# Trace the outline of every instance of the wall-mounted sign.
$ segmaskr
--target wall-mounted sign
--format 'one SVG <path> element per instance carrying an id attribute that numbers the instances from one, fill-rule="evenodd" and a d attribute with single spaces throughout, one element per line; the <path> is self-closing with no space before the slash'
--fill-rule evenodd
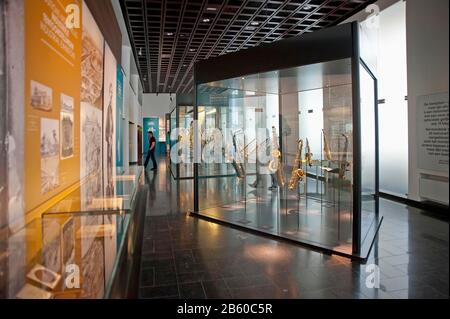
<path id="1" fill-rule="evenodd" d="M 417 129 L 418 167 L 421 169 L 439 172 L 449 172 L 449 97 L 448 93 L 441 93 L 439 94 L 428 95 L 418 97 L 417 112 Z"/>

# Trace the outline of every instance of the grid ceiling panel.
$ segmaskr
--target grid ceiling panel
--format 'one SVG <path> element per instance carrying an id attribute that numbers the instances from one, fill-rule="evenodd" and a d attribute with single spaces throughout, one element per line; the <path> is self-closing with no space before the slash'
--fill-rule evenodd
<path id="1" fill-rule="evenodd" d="M 120 0 L 122 9 L 127 26 L 145 93 L 187 93 L 193 90 L 193 66 L 196 61 L 232 52 L 326 28 L 337 23 L 361 10 L 374 1 L 368 0 L 291 0 L 287 1 L 269 0 L 228 0 L 223 1 L 213 0 Z"/>

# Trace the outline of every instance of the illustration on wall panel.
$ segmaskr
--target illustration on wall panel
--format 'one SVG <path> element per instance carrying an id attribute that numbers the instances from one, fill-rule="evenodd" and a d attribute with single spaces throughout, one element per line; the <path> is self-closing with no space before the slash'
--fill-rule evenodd
<path id="1" fill-rule="evenodd" d="M 117 67 L 117 64 L 114 56 L 108 45 L 105 45 L 105 63 L 104 86 L 104 101 L 103 124 L 103 135 L 104 139 L 103 143 L 104 151 L 103 157 L 105 197 L 110 197 L 115 195 L 115 185 L 113 177 L 115 173 L 116 158 L 115 149 L 116 139 L 115 134 L 116 106 Z"/>
<path id="2" fill-rule="evenodd" d="M 30 89 L 31 91 L 31 106 L 36 109 L 49 112 L 52 111 L 53 105 L 53 96 L 52 98 L 53 91 L 52 89 L 42 84 L 35 81 L 31 81 Z"/>
<path id="3" fill-rule="evenodd" d="M 81 69 L 81 80 L 80 131 L 80 180 L 86 179 L 81 185 L 81 207 L 83 210 L 88 209 L 94 199 L 102 196 L 103 183 L 102 178 L 102 121 L 103 97 L 102 93 L 103 87 L 103 65 L 104 39 L 91 13 L 83 1 L 83 21 L 82 44 Z"/>
<path id="4" fill-rule="evenodd" d="M 57 120 L 42 118 L 41 121 L 40 146 L 41 160 L 41 193 L 45 194 L 53 190 L 59 186 L 59 121 Z"/>
<path id="5" fill-rule="evenodd" d="M 102 108 L 103 61 L 103 55 L 104 39 L 92 15 L 84 2 L 83 3 L 83 22 L 82 45 L 81 68 L 81 101 L 97 107 L 98 108 Z"/>
<path id="6" fill-rule="evenodd" d="M 67 159 L 73 157 L 74 153 L 74 116 L 73 112 L 74 106 L 74 100 L 73 98 L 63 94 L 61 94 L 61 148 L 61 160 Z"/>
<path id="7" fill-rule="evenodd" d="M 101 176 L 102 166 L 102 111 L 95 107 L 86 104 L 82 104 L 80 113 L 81 117 L 81 137 L 80 141 L 81 173 L 80 179 L 82 179 L 89 176 L 85 183 L 82 183 L 81 190 L 81 196 L 82 208 L 85 210 L 95 197 L 100 197 L 102 194 L 102 181 Z"/>

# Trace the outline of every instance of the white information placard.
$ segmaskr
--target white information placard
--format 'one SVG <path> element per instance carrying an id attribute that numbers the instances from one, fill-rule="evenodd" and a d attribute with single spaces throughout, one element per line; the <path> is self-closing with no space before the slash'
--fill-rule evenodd
<path id="1" fill-rule="evenodd" d="M 418 97 L 417 112 L 417 129 L 418 165 L 420 169 L 429 170 L 439 172 L 449 172 L 449 93 L 440 93 L 438 94 L 427 95 Z"/>

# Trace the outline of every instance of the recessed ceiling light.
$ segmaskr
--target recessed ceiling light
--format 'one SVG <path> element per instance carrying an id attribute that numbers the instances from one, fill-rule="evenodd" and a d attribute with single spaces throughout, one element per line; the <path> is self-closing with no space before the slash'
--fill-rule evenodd
<path id="1" fill-rule="evenodd" d="M 188 50 L 191 52 L 195 52 L 196 50 L 192 48 Z"/>
<path id="2" fill-rule="evenodd" d="M 254 26 L 258 26 L 259 24 L 259 22 L 255 21 L 251 22 L 251 25 Z"/>
<path id="3" fill-rule="evenodd" d="M 202 21 L 205 23 L 209 23 L 210 21 L 210 19 L 208 18 L 204 18 Z"/>
<path id="4" fill-rule="evenodd" d="M 217 11 L 217 8 L 215 7 L 207 7 L 206 10 L 209 11 Z"/>
<path id="5" fill-rule="evenodd" d="M 256 28 L 252 26 L 249 26 L 245 27 L 245 30 L 249 31 L 253 31 L 257 29 Z"/>
<path id="6" fill-rule="evenodd" d="M 166 35 L 169 36 L 173 36 L 173 32 L 167 32 Z"/>

